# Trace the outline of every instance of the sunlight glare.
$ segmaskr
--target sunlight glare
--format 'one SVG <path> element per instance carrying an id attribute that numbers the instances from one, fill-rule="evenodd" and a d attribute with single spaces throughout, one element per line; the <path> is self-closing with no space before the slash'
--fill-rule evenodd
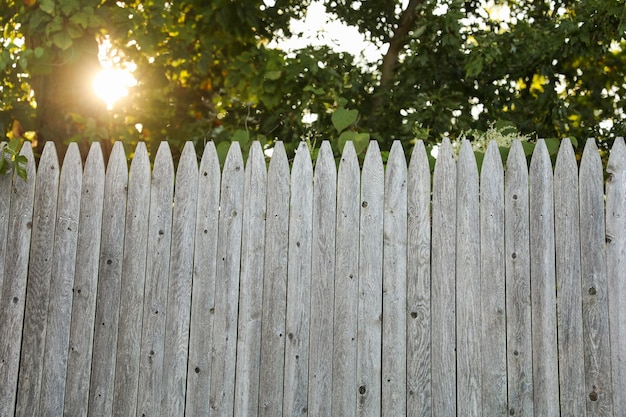
<path id="1" fill-rule="evenodd" d="M 105 68 L 95 76 L 93 84 L 96 95 L 106 103 L 109 110 L 113 107 L 114 103 L 120 99 L 128 95 L 128 89 L 137 84 L 137 83 L 131 72 L 121 69 Z"/>

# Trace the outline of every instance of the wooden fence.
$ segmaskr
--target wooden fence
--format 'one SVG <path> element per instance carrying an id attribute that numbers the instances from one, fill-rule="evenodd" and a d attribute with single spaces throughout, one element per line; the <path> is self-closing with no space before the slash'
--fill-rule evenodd
<path id="1" fill-rule="evenodd" d="M 479 173 L 469 142 L 464 142 L 456 159 L 447 140 L 441 147 L 432 179 L 424 145 L 418 142 L 408 164 L 399 142 L 394 144 L 384 167 L 377 143 L 371 142 L 361 169 L 352 144 L 347 145 L 337 169 L 329 144 L 324 142 L 314 168 L 305 144 L 300 146 L 291 168 L 281 143 L 276 146 L 268 168 L 259 143 L 252 145 L 245 167 L 240 148 L 234 142 L 221 170 L 214 146 L 209 143 L 199 163 L 191 143 L 184 148 L 176 174 L 168 145 L 161 143 L 152 170 L 144 144 L 137 146 L 129 172 L 122 144 L 115 144 L 106 171 L 99 146 L 93 145 L 83 168 L 76 145 L 71 146 L 60 169 L 53 145 L 46 145 L 36 173 L 30 146 L 21 151 L 30 161 L 27 181 L 0 175 L 0 416 L 351 416 L 624 416 L 626 408 L 626 145 L 618 138 L 612 148 L 605 177 L 596 144 L 589 140 L 579 167 L 569 140 L 563 140 L 554 170 L 544 142 L 538 141 L 529 169 L 520 142 L 513 145 L 504 170 L 497 147 L 491 143 Z"/>

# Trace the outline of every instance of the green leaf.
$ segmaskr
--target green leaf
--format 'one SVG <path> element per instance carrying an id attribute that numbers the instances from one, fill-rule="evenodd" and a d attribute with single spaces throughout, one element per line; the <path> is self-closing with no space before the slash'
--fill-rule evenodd
<path id="1" fill-rule="evenodd" d="M 44 53 L 44 49 L 41 47 L 36 47 L 34 51 L 34 54 L 36 58 L 40 58 L 42 57 Z"/>
<path id="2" fill-rule="evenodd" d="M 278 70 L 273 70 L 271 71 L 267 71 L 265 74 L 265 78 L 269 80 L 276 80 L 280 79 L 281 75 L 282 75 L 282 71 Z"/>
<path id="3" fill-rule="evenodd" d="M 54 15 L 55 9 L 55 4 L 53 0 L 40 0 L 39 3 L 39 8 L 46 13 L 50 15 Z"/>
<path id="4" fill-rule="evenodd" d="M 238 129 L 234 134 L 232 138 L 233 143 L 234 142 L 239 142 L 242 147 L 244 147 L 244 145 L 247 145 L 250 139 L 249 134 L 246 130 Z"/>
<path id="5" fill-rule="evenodd" d="M 355 122 L 358 116 L 358 111 L 353 109 L 351 110 L 340 108 L 333 112 L 331 118 L 333 125 L 338 132 L 342 132 L 344 130 L 349 126 Z"/>
<path id="6" fill-rule="evenodd" d="M 316 88 L 310 85 L 308 85 L 304 87 L 303 91 L 306 92 L 311 92 L 316 95 L 322 95 L 326 92 L 321 88 Z"/>
<path id="7" fill-rule="evenodd" d="M 66 31 L 62 31 L 57 33 L 56 33 L 52 36 L 52 40 L 53 44 L 62 50 L 66 50 L 68 49 L 72 46 L 73 42 L 72 38 L 68 32 Z"/>

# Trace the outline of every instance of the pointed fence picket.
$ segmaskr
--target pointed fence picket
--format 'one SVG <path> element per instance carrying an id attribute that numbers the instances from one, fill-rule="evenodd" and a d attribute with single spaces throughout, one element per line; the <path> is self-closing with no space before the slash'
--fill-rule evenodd
<path id="1" fill-rule="evenodd" d="M 377 142 L 370 143 L 361 170 L 354 146 L 347 142 L 337 169 L 329 141 L 323 143 L 314 165 L 305 142 L 300 145 L 291 169 L 282 143 L 277 143 L 268 167 L 260 143 L 253 143 L 245 165 L 238 143 L 232 144 L 222 170 L 214 144 L 207 145 L 199 163 L 191 142 L 185 146 L 176 173 L 168 144 L 160 145 L 152 170 L 145 145 L 139 143 L 129 170 L 121 142 L 115 145 L 106 170 L 99 145 L 92 146 L 83 169 L 77 146 L 71 145 L 60 169 L 53 145 L 46 145 L 36 172 L 30 145 L 21 151 L 29 159 L 27 181 L 11 175 L 0 179 L 0 416 L 61 415 L 70 416 L 327 415 L 340 416 L 561 415 L 618 416 L 626 406 L 626 306 L 626 146 L 620 137 L 613 145 L 604 175 L 596 142 L 588 140 L 579 167 L 570 141 L 563 139 L 554 170 L 544 141 L 538 141 L 528 167 L 521 143 L 513 143 L 504 168 L 496 143 L 490 143 L 479 171 L 469 142 L 462 143 L 457 157 L 449 140 L 442 142 L 432 177 L 424 143 L 417 142 L 409 162 L 399 142 L 394 143 L 384 163 Z"/>

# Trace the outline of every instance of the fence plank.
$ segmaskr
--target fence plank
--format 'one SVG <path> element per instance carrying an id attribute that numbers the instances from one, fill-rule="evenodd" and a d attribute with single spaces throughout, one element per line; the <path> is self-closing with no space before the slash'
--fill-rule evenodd
<path id="1" fill-rule="evenodd" d="M 157 152 L 151 179 L 150 202 L 150 212 L 148 224 L 148 240 L 146 277 L 144 295 L 142 338 L 141 344 L 139 378 L 138 403 L 137 416 L 161 416 L 161 401 L 163 394 L 162 384 L 166 318 L 167 289 L 169 280 L 173 193 L 174 179 L 174 168 L 170 148 L 166 142 L 162 142 Z"/>
<path id="2" fill-rule="evenodd" d="M 360 169 L 353 142 L 347 142 L 343 150 L 337 178 L 336 228 L 335 243 L 336 252 L 335 259 L 335 295 L 334 305 L 333 336 L 333 374 L 332 415 L 336 417 L 354 417 L 356 413 L 356 404 L 355 399 L 358 391 L 357 378 L 357 347 L 358 297 L 359 234 L 355 232 L 359 227 L 360 183 Z"/>
<path id="3" fill-rule="evenodd" d="M 46 142 L 39 165 L 39 173 L 35 181 L 35 195 L 28 275 L 20 367 L 18 385 L 16 415 L 28 417 L 42 414 L 39 410 L 46 335 L 46 329 L 48 318 L 48 306 L 53 260 L 54 242 L 59 184 L 59 165 L 54 142 Z"/>
<path id="4" fill-rule="evenodd" d="M 3 281 L 5 265 L 5 257 L 7 249 L 7 239 L 10 210 L 11 195 L 12 175 L 0 175 L 0 292 L 1 292 Z M 0 140 L 0 151 L 6 144 L 6 142 Z"/>
<path id="5" fill-rule="evenodd" d="M 552 163 L 544 140 L 538 140 L 531 160 L 529 176 L 530 252 L 531 297 L 532 303 L 531 319 L 533 356 L 533 380 L 534 412 L 536 417 L 549 417 L 559 415 L 559 386 L 557 346 L 556 287 L 555 264 L 554 196 Z"/>
<path id="6" fill-rule="evenodd" d="M 141 329 L 144 299 L 144 288 L 146 276 L 146 261 L 148 241 L 148 227 L 150 195 L 150 164 L 145 143 L 141 142 L 136 147 L 129 175 L 127 205 L 124 238 L 124 250 L 121 281 L 122 288 L 120 302 L 117 356 L 115 367 L 115 380 L 113 402 L 113 411 L 116 416 L 136 416 L 141 339 Z"/>
<path id="7" fill-rule="evenodd" d="M 587 406 L 587 415 L 600 416 L 613 416 L 611 382 L 608 309 L 608 293 L 606 269 L 604 203 L 602 163 L 594 139 L 588 139 L 581 160 L 579 184 L 580 188 L 580 215 L 581 263 L 583 306 L 583 327 Z"/>
<path id="8" fill-rule="evenodd" d="M 194 246 L 198 183 L 198 170 L 197 159 L 194 147 L 191 142 L 187 142 L 181 155 L 176 175 L 170 261 L 170 275 L 168 289 L 166 330 L 164 361 L 164 373 L 163 384 L 166 394 L 163 399 L 162 415 L 171 416 L 184 416 L 185 398 L 191 300 Z"/>
<path id="9" fill-rule="evenodd" d="M 506 350 L 505 260 L 504 249 L 505 244 L 504 219 L 504 174 L 500 152 L 496 142 L 491 140 L 487 148 L 480 175 L 480 218 L 481 294 L 480 298 L 482 322 L 481 336 L 482 398 L 482 416 L 507 415 L 507 373 Z"/>
<path id="10" fill-rule="evenodd" d="M 384 171 L 378 142 L 371 141 L 367 150 L 363 167 L 361 181 L 360 242 L 359 243 L 359 283 L 357 357 L 357 381 L 358 386 L 357 403 L 357 416 L 378 416 L 381 412 L 381 395 L 382 301 L 383 245 L 384 187 Z"/>
<path id="11" fill-rule="evenodd" d="M 67 369 L 73 292 L 79 224 L 82 177 L 82 159 L 76 143 L 70 145 L 66 153 L 61 171 L 54 239 L 54 256 L 52 263 L 49 293 L 48 312 L 43 363 L 42 386 L 40 412 L 46 415 L 61 415 L 63 411 Z"/>
<path id="12" fill-rule="evenodd" d="M 115 362 L 117 347 L 117 335 L 119 324 L 119 313 L 123 251 L 128 175 L 126 159 L 121 142 L 116 142 L 109 159 L 105 179 L 105 190 L 99 272 L 94 333 L 94 345 L 92 362 L 99 365 L 93 367 L 90 382 L 89 416 L 107 416 L 112 415 L 113 396 L 115 372 Z"/>
<path id="13" fill-rule="evenodd" d="M 482 415 L 481 392 L 481 337 L 480 268 L 480 227 L 479 182 L 476 160 L 469 141 L 463 139 L 457 165 L 456 196 L 457 204 L 456 231 L 456 308 L 457 380 L 456 384 L 457 396 L 457 414 L 465 416 L 478 416 Z"/>
<path id="14" fill-rule="evenodd" d="M 259 142 L 254 142 L 251 147 L 245 169 L 244 190 L 244 204 L 242 224 L 242 243 L 237 342 L 237 364 L 235 382 L 235 416 L 256 416 L 258 411 L 260 354 L 261 336 L 261 322 L 263 303 L 263 277 L 264 261 L 267 176 L 263 151 Z"/>
<path id="15" fill-rule="evenodd" d="M 233 142 L 228 153 L 223 170 L 221 190 L 217 262 L 217 277 L 215 293 L 215 310 L 213 336 L 210 401 L 211 413 L 218 416 L 233 414 L 234 404 L 235 373 L 238 301 L 240 265 L 244 180 L 244 166 L 240 148 L 238 142 Z"/>
<path id="16" fill-rule="evenodd" d="M 556 256 L 557 306 L 560 392 L 561 414 L 567 416 L 572 415 L 585 416 L 585 385 L 583 344 L 580 255 L 578 175 L 578 169 L 572 145 L 569 139 L 564 139 L 561 144 L 555 168 L 554 182 Z"/>
<path id="17" fill-rule="evenodd" d="M 387 416 L 406 415 L 406 351 L 407 275 L 407 167 L 406 160 L 400 141 L 394 141 L 389 156 L 385 172 L 384 188 L 383 255 L 383 304 L 382 343 L 382 415 Z"/>
<path id="18" fill-rule="evenodd" d="M 626 302 L 626 248 L 626 204 L 626 146 L 623 138 L 617 138 L 614 143 L 608 160 L 607 169 L 608 179 L 606 185 L 606 237 L 607 271 L 610 335 L 612 375 L 612 391 L 614 395 L 614 410 L 626 410 Z"/>
<path id="19" fill-rule="evenodd" d="M 431 332 L 433 416 L 456 416 L 456 379 L 455 288 L 455 263 L 450 261 L 456 258 L 455 240 L 456 236 L 456 166 L 450 142 L 446 137 L 440 146 L 433 176 L 432 227 L 432 276 L 431 303 L 432 323 L 436 323 Z"/>
<path id="20" fill-rule="evenodd" d="M 211 360 L 211 342 L 213 327 L 213 317 L 215 302 L 214 293 L 215 289 L 220 188 L 220 181 L 221 175 L 219 162 L 214 143 L 209 141 L 203 153 L 199 168 L 198 193 L 196 216 L 194 268 L 193 276 L 188 368 L 187 375 L 186 416 L 207 416 L 210 412 L 209 398 L 207 394 L 210 390 Z"/>
<path id="21" fill-rule="evenodd" d="M 70 328 L 70 345 L 68 357 L 63 415 L 68 417 L 87 415 L 89 393 L 89 385 L 93 344 L 93 335 L 95 315 L 97 286 L 102 225 L 102 215 L 104 195 L 105 169 L 100 145 L 97 141 L 91 147 L 85 163 L 83 174 L 81 192 L 81 201 L 74 281 L 71 319 Z"/>
<path id="22" fill-rule="evenodd" d="M 283 142 L 276 142 L 268 172 L 265 250 L 263 293 L 263 312 L 261 334 L 261 354 L 259 402 L 259 416 L 282 416 L 284 368 L 286 300 L 288 255 L 288 235 L 290 188 L 289 166 Z"/>
<path id="23" fill-rule="evenodd" d="M 506 294 L 508 397 L 509 415 L 533 416 L 532 344 L 530 278 L 530 257 L 528 175 L 528 168 L 521 142 L 515 141 L 512 145 L 507 160 L 507 170 L 505 176 L 505 248 L 506 270 Z"/>
<path id="24" fill-rule="evenodd" d="M 13 178 L 11 202 L 7 228 L 7 244 L 3 268 L 4 276 L 0 290 L 0 399 L 0 416 L 13 416 L 15 409 L 21 346 L 22 330 L 24 314 L 30 243 L 33 218 L 33 209 L 35 189 L 35 164 L 32 150 L 29 141 L 22 146 L 20 153 L 28 159 L 26 182 L 17 176 Z"/>
<path id="25" fill-rule="evenodd" d="M 315 167 L 313 198 L 312 267 L 310 322 L 310 358 L 309 362 L 308 415 L 331 416 L 332 397 L 333 337 L 334 284 L 335 258 L 335 233 L 337 192 L 337 172 L 333 153 L 329 141 L 324 141 L 321 146 Z"/>
<path id="26" fill-rule="evenodd" d="M 431 415 L 431 369 L 430 364 L 431 356 L 430 335 L 431 329 L 430 286 L 430 252 L 431 246 L 430 223 L 430 203 L 431 179 L 429 163 L 424 144 L 420 139 L 414 147 L 409 165 L 407 184 L 407 312 L 410 316 L 407 321 L 407 415 L 411 417 L 426 417 Z"/>
<path id="27" fill-rule="evenodd" d="M 285 325 L 287 336 L 285 348 L 285 365 L 283 411 L 283 415 L 294 416 L 307 415 L 309 346 L 311 271 L 311 245 L 313 185 L 312 165 L 309 150 L 305 142 L 301 142 L 296 154 L 291 175 L 291 192 L 289 226 L 289 243 L 286 320 Z"/>

